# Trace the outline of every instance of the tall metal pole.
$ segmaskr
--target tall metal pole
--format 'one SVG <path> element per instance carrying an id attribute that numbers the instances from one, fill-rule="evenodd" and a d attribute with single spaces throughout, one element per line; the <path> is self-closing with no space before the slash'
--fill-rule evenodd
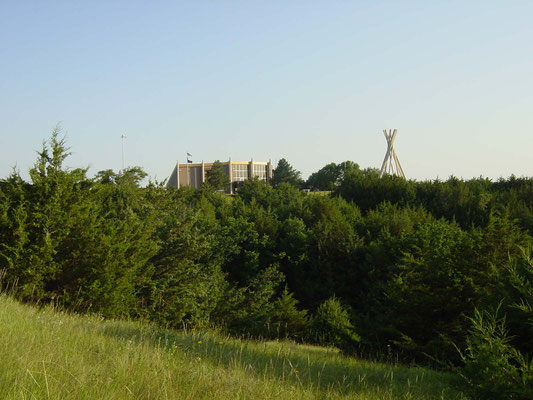
<path id="1" fill-rule="evenodd" d="M 128 137 L 124 135 L 121 135 L 122 143 L 122 170 L 124 170 L 125 166 L 125 160 L 124 143 L 124 139 L 125 139 Z"/>

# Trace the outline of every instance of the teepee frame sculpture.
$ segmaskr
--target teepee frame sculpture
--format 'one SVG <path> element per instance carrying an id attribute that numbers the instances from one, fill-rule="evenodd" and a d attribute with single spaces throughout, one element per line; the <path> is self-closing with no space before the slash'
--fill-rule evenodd
<path id="1" fill-rule="evenodd" d="M 394 149 L 394 144 L 395 138 L 397 134 L 397 129 L 394 129 L 394 131 L 390 130 L 387 133 L 387 130 L 382 130 L 386 138 L 388 146 L 387 150 L 381 169 L 380 174 L 380 178 L 386 173 L 399 176 L 405 179 L 405 175 L 402 168 Z"/>

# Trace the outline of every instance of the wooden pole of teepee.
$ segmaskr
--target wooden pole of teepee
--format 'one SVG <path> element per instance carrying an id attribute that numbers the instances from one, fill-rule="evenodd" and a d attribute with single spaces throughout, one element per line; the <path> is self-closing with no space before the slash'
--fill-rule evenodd
<path id="1" fill-rule="evenodd" d="M 387 150 L 381 169 L 380 174 L 380 178 L 386 173 L 399 176 L 405 179 L 405 175 L 403 169 L 397 156 L 394 148 L 394 144 L 397 133 L 397 129 L 394 129 L 394 131 L 390 130 L 387 133 L 387 130 L 383 130 L 383 132 L 387 141 Z"/>

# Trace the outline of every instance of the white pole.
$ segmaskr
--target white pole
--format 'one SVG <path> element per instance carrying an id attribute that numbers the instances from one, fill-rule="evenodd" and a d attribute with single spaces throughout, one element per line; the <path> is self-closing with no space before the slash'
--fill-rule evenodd
<path id="1" fill-rule="evenodd" d="M 380 176 L 381 178 L 386 170 L 386 165 L 388 156 L 389 148 L 389 142 L 388 135 L 385 129 L 383 132 L 386 138 L 387 142 L 387 151 L 384 159 L 382 165 L 380 173 Z"/>
<path id="2" fill-rule="evenodd" d="M 400 176 L 406 179 L 398 157 L 395 151 L 394 144 L 397 133 L 397 129 L 393 130 L 383 130 L 387 143 L 387 150 L 381 169 L 380 173 L 380 177 L 387 173 L 391 175 L 395 175 Z"/>
<path id="3" fill-rule="evenodd" d="M 122 143 L 122 170 L 124 170 L 125 166 L 125 160 L 124 143 L 124 139 L 126 139 L 126 137 L 125 135 L 121 135 Z"/>

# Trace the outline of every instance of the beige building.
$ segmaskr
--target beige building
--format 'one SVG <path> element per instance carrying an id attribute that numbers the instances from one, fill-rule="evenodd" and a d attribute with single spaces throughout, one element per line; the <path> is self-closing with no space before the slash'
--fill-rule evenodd
<path id="1" fill-rule="evenodd" d="M 228 176 L 231 184 L 226 193 L 234 193 L 240 184 L 244 181 L 251 178 L 256 177 L 264 181 L 271 181 L 273 174 L 273 170 L 271 161 L 266 162 L 248 161 L 234 161 L 230 160 L 225 162 L 220 162 L 224 170 Z M 181 164 L 177 162 L 166 185 L 177 188 L 185 186 L 192 186 L 198 190 L 205 181 L 206 173 L 212 168 L 213 163 L 204 163 L 202 160 L 202 163 L 189 163 Z"/>

